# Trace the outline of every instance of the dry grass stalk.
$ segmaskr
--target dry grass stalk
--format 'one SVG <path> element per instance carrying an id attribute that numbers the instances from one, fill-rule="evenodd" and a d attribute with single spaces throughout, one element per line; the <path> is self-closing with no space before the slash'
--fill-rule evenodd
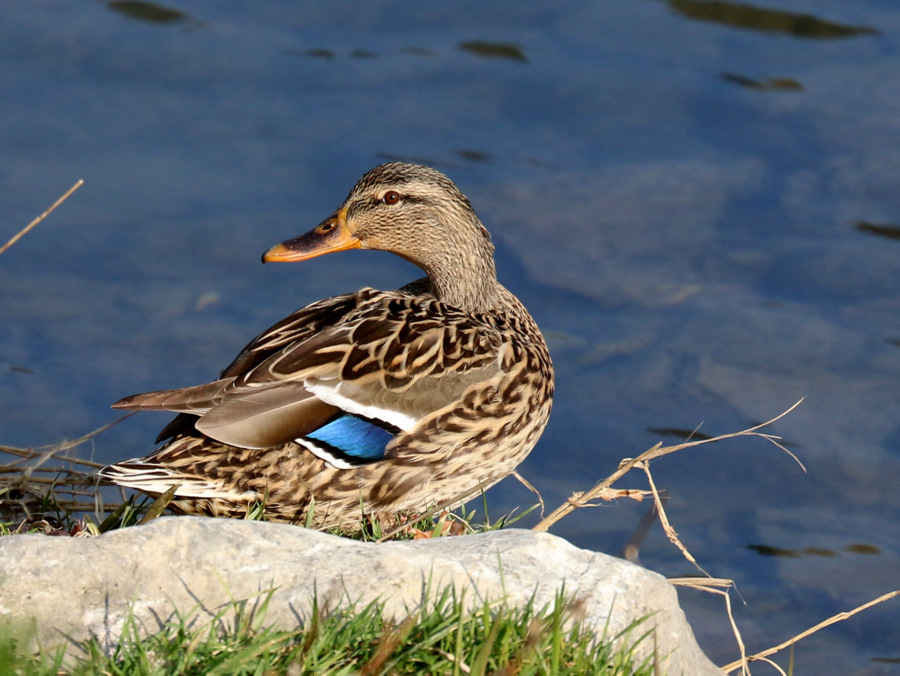
<path id="1" fill-rule="evenodd" d="M 651 474 L 648 463 L 642 462 L 636 465 L 637 468 L 643 469 L 647 477 L 651 490 L 654 499 L 655 509 L 665 533 L 670 542 L 676 546 L 681 551 L 682 555 L 702 573 L 708 577 L 711 577 L 699 564 L 683 543 L 679 539 L 666 514 L 661 497 Z"/>
<path id="2" fill-rule="evenodd" d="M 91 461 L 63 455 L 126 418 L 128 414 L 77 439 L 41 447 L 25 449 L 0 445 L 0 458 L 4 455 L 14 458 L 0 466 L 0 515 L 5 519 L 16 522 L 30 520 L 40 514 L 42 509 L 47 503 L 47 496 L 52 494 L 52 507 L 66 513 L 102 513 L 103 507 L 97 487 L 95 471 L 102 464 Z M 106 507 L 116 508 L 115 504 Z"/>
<path id="3" fill-rule="evenodd" d="M 58 199 L 45 211 L 15 235 L 4 245 L 0 249 L 0 255 L 4 252 L 43 220 L 85 182 L 79 179 L 69 190 Z"/>
<path id="4" fill-rule="evenodd" d="M 544 532 L 575 509 L 597 505 L 596 500 L 608 500 L 626 496 L 640 499 L 648 494 L 653 496 L 655 511 L 667 537 L 681 552 L 684 557 L 707 577 L 701 578 L 683 578 L 671 581 L 672 583 L 722 595 L 725 601 L 729 621 L 742 658 L 735 663 L 742 667 L 742 673 L 749 675 L 748 660 L 744 643 L 733 615 L 729 591 L 734 585 L 732 580 L 713 578 L 703 569 L 678 537 L 677 533 L 669 521 L 664 508 L 664 498 L 660 495 L 649 468 L 649 460 L 700 445 L 743 436 L 755 436 L 765 439 L 787 453 L 806 471 L 800 460 L 780 443 L 780 437 L 759 432 L 763 428 L 773 423 L 792 412 L 802 401 L 802 399 L 781 414 L 761 424 L 742 431 L 706 439 L 694 440 L 671 446 L 664 446 L 660 443 L 635 458 L 624 459 L 614 473 L 584 493 L 576 493 L 533 528 Z M 612 489 L 613 484 L 634 468 L 644 470 L 651 491 Z"/>
<path id="5" fill-rule="evenodd" d="M 742 667 L 742 676 L 749 676 L 750 672 L 747 665 L 746 648 L 734 617 L 729 592 L 735 586 L 734 581 L 729 579 L 707 577 L 695 578 L 672 578 L 668 580 L 672 585 L 681 586 L 705 592 L 721 595 L 724 600 L 727 614 L 733 634 L 738 645 L 741 657 L 734 663 Z M 782 671 L 778 666 L 773 664 L 777 670 Z"/>
<path id="6" fill-rule="evenodd" d="M 724 599 L 728 618 L 740 652 L 741 658 L 721 668 L 726 674 L 740 668 L 742 676 L 750 676 L 749 662 L 762 661 L 769 664 L 784 676 L 786 672 L 769 657 L 828 626 L 845 620 L 862 611 L 900 595 L 900 590 L 887 593 L 852 610 L 840 613 L 810 628 L 779 645 L 749 656 L 733 614 L 729 591 L 735 585 L 732 580 L 711 577 L 700 566 L 680 540 L 666 515 L 663 505 L 664 501 L 656 486 L 649 468 L 649 461 L 684 449 L 700 445 L 743 436 L 755 436 L 765 439 L 787 453 L 806 472 L 805 467 L 800 460 L 780 443 L 780 437 L 758 431 L 782 418 L 794 410 L 803 400 L 801 399 L 781 414 L 763 423 L 739 432 L 665 447 L 660 443 L 635 458 L 624 459 L 616 472 L 597 484 L 589 491 L 575 494 L 534 527 L 535 530 L 545 531 L 575 509 L 597 505 L 593 500 L 607 500 L 617 497 L 640 497 L 649 491 L 618 490 L 611 488 L 613 484 L 634 468 L 641 469 L 645 472 L 654 501 L 655 510 L 669 540 L 681 551 L 685 558 L 698 568 L 707 577 L 695 578 L 677 578 L 668 580 L 673 584 L 721 595 Z"/>
<path id="7" fill-rule="evenodd" d="M 844 621 L 864 610 L 894 598 L 900 596 L 900 590 L 895 590 L 870 601 L 851 610 L 839 613 L 808 629 L 780 644 L 750 656 L 744 657 L 742 651 L 742 659 L 731 663 L 721 668 L 725 673 L 729 673 L 740 667 L 745 674 L 746 662 L 761 660 L 772 663 L 767 657 L 795 644 L 801 640 L 833 624 Z"/>
<path id="8" fill-rule="evenodd" d="M 624 459 L 615 472 L 586 492 L 574 495 L 535 526 L 534 530 L 545 531 L 575 509 L 597 505 L 592 500 L 603 499 L 613 484 L 634 468 L 653 459 L 689 448 L 733 438 L 748 436 L 759 437 L 777 446 L 797 462 L 804 471 L 807 471 L 798 458 L 780 443 L 780 437 L 759 432 L 763 428 L 770 425 L 792 412 L 804 399 L 801 399 L 781 414 L 765 422 L 742 431 L 705 439 L 690 441 L 671 446 L 663 446 L 659 443 L 635 458 Z"/>
<path id="9" fill-rule="evenodd" d="M 540 514 L 543 519 L 545 508 L 545 504 L 542 495 L 536 488 L 517 471 L 513 471 L 511 475 L 519 481 L 522 485 L 536 496 L 540 505 Z"/>

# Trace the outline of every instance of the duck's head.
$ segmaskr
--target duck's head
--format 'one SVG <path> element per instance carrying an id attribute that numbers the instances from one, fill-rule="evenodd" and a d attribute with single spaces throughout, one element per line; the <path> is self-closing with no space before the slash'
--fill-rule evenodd
<path id="1" fill-rule="evenodd" d="M 469 202 L 449 178 L 434 169 L 416 164 L 393 162 L 375 167 L 362 177 L 336 212 L 308 233 L 274 246 L 263 255 L 263 262 L 301 261 L 324 254 L 351 249 L 377 249 L 391 252 L 418 266 L 429 275 L 437 297 L 459 307 L 490 305 L 492 299 L 482 297 L 492 295 L 496 280 L 492 245 L 489 234 L 476 215 Z"/>

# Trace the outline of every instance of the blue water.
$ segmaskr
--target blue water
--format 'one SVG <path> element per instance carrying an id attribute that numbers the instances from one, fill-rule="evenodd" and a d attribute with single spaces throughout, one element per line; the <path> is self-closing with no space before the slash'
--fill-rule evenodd
<path id="1" fill-rule="evenodd" d="M 417 272 L 389 254 L 352 252 L 294 265 L 261 266 L 258 257 L 269 245 L 306 231 L 333 211 L 362 172 L 390 157 L 426 162 L 449 174 L 466 193 L 495 237 L 502 280 L 529 306 L 551 342 L 559 393 L 548 432 L 521 469 L 552 507 L 656 442 L 678 442 L 673 430 L 729 433 L 773 417 L 804 396 L 804 404 L 773 427 L 808 470 L 762 439 L 713 444 L 653 462 L 654 481 L 669 494 L 668 515 L 688 548 L 708 573 L 737 581 L 736 616 L 750 653 L 773 645 L 829 616 L 900 587 L 900 24 L 900 6 L 893 0 L 782 0 L 753 6 L 680 0 L 423 4 L 417 2 L 111 3 L 63 0 L 5 3 L 0 10 L 0 240 L 6 241 L 81 177 L 85 187 L 0 258 L 0 444 L 30 446 L 76 437 L 117 418 L 109 403 L 134 392 L 196 384 L 213 377 L 255 333 L 308 301 L 365 286 L 397 287 Z M 807 639 L 795 650 L 795 673 L 900 674 L 900 603 L 896 600 Z M 585 548 L 619 552 L 647 506 L 626 501 L 573 514 L 552 530 Z M 738 656 L 719 598 L 685 591 L 681 599 L 703 647 L 720 665 Z M 145 454 L 166 417 L 145 413 L 97 437 L 81 453 L 104 462 Z M 670 576 L 695 573 L 657 527 L 641 548 L 641 563 Z M 490 492 L 497 513 L 533 500 L 511 480 Z M 637 473 L 621 485 L 646 487 Z"/>

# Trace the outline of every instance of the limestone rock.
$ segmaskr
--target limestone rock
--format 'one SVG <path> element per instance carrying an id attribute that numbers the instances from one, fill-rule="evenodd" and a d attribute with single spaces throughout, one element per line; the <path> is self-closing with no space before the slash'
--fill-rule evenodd
<path id="1" fill-rule="evenodd" d="M 212 617 L 235 600 L 263 598 L 272 589 L 265 622 L 284 628 L 294 628 L 308 616 L 314 592 L 321 606 L 333 607 L 350 599 L 367 603 L 377 598 L 386 603 L 385 613 L 400 619 L 421 605 L 425 588 L 439 590 L 450 584 L 475 604 L 504 598 L 509 606 L 525 604 L 533 595 L 537 609 L 552 602 L 561 586 L 579 601 L 590 625 L 613 636 L 637 619 L 652 615 L 642 628 L 655 627 L 655 640 L 643 640 L 639 647 L 640 658 L 655 649 L 663 673 L 696 675 L 720 673 L 700 650 L 677 602 L 675 590 L 663 577 L 628 562 L 578 548 L 553 535 L 523 530 L 505 530 L 478 535 L 380 544 L 353 541 L 289 525 L 189 517 L 167 517 L 146 525 L 113 531 L 98 538 L 76 538 L 23 535 L 0 538 L 0 618 L 17 623 L 34 619 L 39 643 L 45 648 L 68 641 L 68 654 L 78 654 L 77 642 L 95 635 L 108 650 L 118 641 L 125 618 L 133 612 L 147 633 L 160 629 L 176 610 L 195 613 L 198 622 Z"/>

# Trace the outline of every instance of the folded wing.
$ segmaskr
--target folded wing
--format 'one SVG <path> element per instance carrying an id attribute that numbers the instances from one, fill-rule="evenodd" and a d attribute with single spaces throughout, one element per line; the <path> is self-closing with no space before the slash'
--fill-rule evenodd
<path id="1" fill-rule="evenodd" d="M 174 411 L 183 414 L 162 432 L 170 436 L 184 429 L 188 415 L 197 431 L 222 443 L 247 448 L 267 448 L 295 441 L 336 467 L 351 467 L 383 459 L 389 452 L 389 443 L 400 433 L 413 431 L 422 420 L 459 402 L 467 389 L 500 374 L 502 339 L 496 330 L 472 316 L 435 301 L 398 292 L 364 291 L 308 306 L 274 326 L 252 341 L 223 373 L 222 379 L 200 386 L 135 395 L 114 404 L 116 408 Z"/>

